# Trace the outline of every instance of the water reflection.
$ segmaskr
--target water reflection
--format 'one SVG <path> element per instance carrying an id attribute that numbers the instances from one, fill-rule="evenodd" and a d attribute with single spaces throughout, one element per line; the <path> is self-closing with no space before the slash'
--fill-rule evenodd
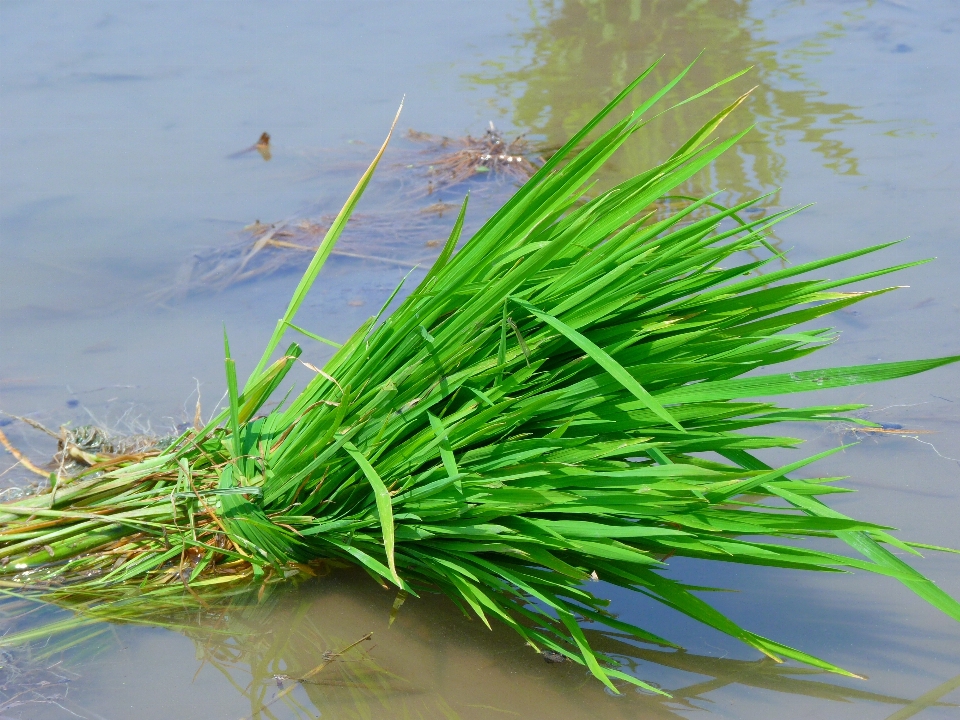
<path id="1" fill-rule="evenodd" d="M 100 307 L 116 307 L 120 278 L 138 284 L 157 273 L 165 279 L 186 248 L 212 241 L 205 226 L 193 219 L 210 215 L 235 218 L 240 226 L 268 212 L 270 221 L 301 207 L 314 196 L 313 186 L 278 181 L 296 170 L 281 151 L 269 165 L 249 154 L 250 162 L 210 163 L 209 155 L 195 150 L 220 136 L 225 122 L 231 138 L 241 138 L 224 150 L 243 147 L 263 128 L 233 105 L 247 100 L 233 76 L 251 85 L 249 38 L 203 18 L 193 18 L 189 35 L 205 50 L 197 62 L 203 76 L 185 75 L 189 82 L 163 80 L 154 72 L 143 75 L 76 72 L 58 91 L 10 96 L 19 113 L 10 124 L 9 149 L 31 149 L 9 157 L 24 187 L 11 187 L 4 203 L 5 229 L 10 237 L 30 242 L 8 242 L 6 376 L 0 382 L 6 409 L 19 412 L 78 402 L 72 391 L 99 393 L 96 407 L 120 413 L 109 382 L 158 413 L 171 411 L 190 376 L 222 378 L 222 355 L 214 342 L 212 354 L 198 354 L 197 340 L 219 332 L 223 304 L 192 305 L 189 312 L 212 322 L 189 324 L 185 314 L 163 324 L 158 319 L 113 314 L 106 318 Z M 509 632 L 492 632 L 462 619 L 438 597 L 405 604 L 394 627 L 386 627 L 393 596 L 382 593 L 363 576 L 331 579 L 302 593 L 270 595 L 236 602 L 225 615 L 215 612 L 191 616 L 190 642 L 171 632 L 162 636 L 194 644 L 209 671 L 234 683 L 225 690 L 207 688 L 208 704 L 195 708 L 183 701 L 195 668 L 194 647 L 164 645 L 164 651 L 133 666 L 143 683 L 161 689 L 166 704 L 141 703 L 135 717 L 235 718 L 259 711 L 262 717 L 689 717 L 689 708 L 711 702 L 721 687 L 749 706 L 752 688 L 787 715 L 797 716 L 796 707 L 816 704 L 824 717 L 844 705 L 893 720 L 905 720 L 960 685 L 956 678 L 928 691 L 919 685 L 899 698 L 858 691 L 831 676 L 815 676 L 810 670 L 620 645 L 616 638 L 593 639 L 646 677 L 656 677 L 675 696 L 674 702 L 632 694 L 620 700 L 605 695 L 577 666 L 547 664 L 519 644 Z M 796 33 L 815 23 L 818 7 L 795 1 L 758 20 L 759 2 L 534 1 L 531 28 L 523 32 L 515 57 L 470 78 L 495 92 L 494 103 L 518 126 L 540 134 L 547 146 L 559 144 L 640 68 L 662 53 L 666 55 L 655 79 L 662 82 L 703 49 L 708 51 L 684 85 L 690 93 L 752 63 L 756 69 L 723 96 L 707 98 L 683 118 L 679 113 L 660 119 L 615 159 L 613 175 L 619 178 L 664 156 L 662 142 L 677 142 L 711 111 L 754 83 L 761 84 L 724 132 L 758 121 L 758 128 L 699 181 L 710 189 L 725 186 L 744 196 L 777 187 L 787 175 L 785 147 L 800 140 L 837 174 L 858 174 L 858 156 L 880 156 L 870 174 L 895 180 L 873 182 L 872 200 L 836 184 L 825 191 L 834 196 L 833 210 L 860 205 L 846 221 L 859 225 L 850 242 L 865 245 L 864 233 L 891 237 L 887 224 L 894 206 L 901 225 L 927 238 L 931 248 L 925 253 L 950 257 L 956 250 L 947 232 L 950 203 L 930 204 L 929 177 L 938 177 L 938 193 L 955 190 L 955 177 L 940 168 L 949 162 L 951 144 L 869 145 L 864 134 L 838 133 L 844 126 L 867 123 L 856 107 L 825 101 L 825 94 L 799 64 L 825 57 L 843 31 L 824 22 L 820 31 L 785 50 L 791 32 L 782 32 L 782 45 L 771 22 L 807 8 Z M 477 26 L 451 10 L 435 14 L 442 26 L 424 22 L 412 6 L 369 5 L 350 26 L 331 25 L 324 43 L 329 58 L 349 57 L 336 66 L 322 63 L 285 33 L 283 13 L 262 11 L 277 18 L 274 34 L 292 40 L 269 47 L 290 49 L 289 54 L 258 58 L 258 87 L 279 89 L 257 103 L 282 113 L 264 125 L 288 128 L 310 117 L 300 145 L 314 138 L 312 89 L 344 76 L 342 106 L 332 105 L 341 118 L 372 118 L 370 127 L 350 128 L 330 110 L 325 137 L 376 137 L 383 111 L 376 103 L 386 93 L 393 100 L 397 84 L 385 91 L 376 81 L 385 68 L 405 77 L 403 89 L 432 99 L 430 121 L 414 123 L 426 130 L 448 133 L 472 110 L 448 75 L 427 72 L 415 50 L 430 47 L 429 60 L 436 63 L 436 37 L 445 37 L 464 56 L 478 43 L 463 29 Z M 936 464 L 910 466 L 903 452 L 862 459 L 854 469 L 861 476 L 878 478 L 883 494 L 862 514 L 883 517 L 883 503 L 896 504 L 898 524 L 902 520 L 935 536 L 938 528 L 951 528 L 947 501 L 930 506 L 922 488 L 944 492 L 938 497 L 955 497 L 955 477 Z M 848 91 L 862 78 L 851 69 L 887 77 L 883 101 L 898 109 L 892 112 L 942 117 L 933 102 L 955 102 L 951 95 L 915 94 L 911 75 L 868 54 L 869 44 L 854 43 L 858 61 L 817 75 L 827 78 L 849 72 Z M 337 294 L 318 314 L 345 334 L 360 322 L 368 311 L 353 311 L 354 297 L 375 303 L 373 287 L 386 296 L 395 283 L 367 269 L 327 280 Z M 953 352 L 953 347 L 932 350 L 927 337 L 916 335 L 926 323 L 903 322 L 901 314 L 884 326 L 875 318 L 843 319 L 863 328 L 862 344 L 849 352 L 846 365 L 887 352 L 890 336 L 911 347 L 911 357 Z M 104 718 L 130 717 L 133 711 L 107 712 L 113 669 L 125 662 L 118 641 L 100 676 L 91 660 L 69 694 L 96 708 Z M 947 67 L 951 8 L 941 2 L 914 12 L 925 23 L 910 42 L 931 52 L 919 62 Z M 76 64 L 74 36 L 53 34 L 46 25 L 30 23 L 54 43 L 45 53 L 26 52 L 5 66 L 26 77 L 59 76 L 28 58 L 42 58 L 52 69 Z M 228 317 L 228 324 L 272 328 L 276 303 L 287 298 L 267 287 Z M 147 46 L 119 43 L 118 36 L 93 35 L 98 52 L 82 62 L 137 67 Z M 138 115 L 123 110 L 140 105 L 121 101 L 109 89 L 147 83 L 164 109 L 155 123 L 143 123 Z M 20 656 L 3 654 L 2 691 L 22 692 L 31 673 L 37 684 L 52 682 L 45 674 L 53 664 L 14 666 Z M 950 272 L 925 277 L 926 293 L 945 297 L 931 315 L 945 328 L 957 318 Z M 924 619 L 915 641 L 937 672 L 955 665 L 955 653 L 937 661 L 943 621 Z M 382 22 L 399 27 L 404 17 L 417 19 L 404 31 L 402 52 L 386 42 L 382 52 L 371 54 L 357 32 L 368 32 Z M 902 616 L 856 607 L 862 622 L 877 628 L 876 644 L 895 642 Z M 336 651 L 374 629 L 374 638 L 300 687 L 283 677 L 302 677 L 323 662 L 323 651 Z M 110 357 L 88 339 L 102 335 L 104 327 L 123 328 L 125 352 Z M 892 683 L 913 669 L 877 653 L 876 673 Z M 871 390 L 878 404 L 912 402 L 927 386 L 914 384 L 906 396 L 885 394 L 895 391 Z M 496 11 L 485 10 L 483 50 L 497 54 Z M 103 161 L 88 178 L 90 137 L 108 141 Z M 125 645 L 141 647 L 153 636 L 149 630 L 116 628 Z M 125 164 L 109 148 L 145 147 L 159 150 Z M 215 91 L 213 120 L 194 102 L 192 91 Z M 165 27 L 157 20 L 161 6 L 129 11 L 134 20 L 148 17 L 158 33 Z M 413 235 L 421 240 L 418 252 L 433 253 L 441 234 Z M 829 241 L 811 232 L 810 246 L 822 256 Z M 831 610 L 823 625 L 838 628 L 846 616 Z M 805 198 L 817 199 L 810 179 L 795 188 Z M 189 142 L 167 141 L 170 128 L 183 129 Z M 337 202 L 346 183 L 323 183 Z M 277 174 L 265 181 L 247 171 L 265 167 Z M 930 124 L 942 132 L 940 141 L 955 144 L 947 125 Z M 295 91 L 275 80 L 288 74 L 298 77 Z M 244 701 L 245 710 L 227 713 L 228 699 Z M 774 717 L 777 713 L 742 710 L 740 717 Z M 162 63 L 180 59 L 164 42 Z M 823 633 L 811 639 L 811 650 L 824 648 Z M 49 457 L 44 446 L 29 450 L 33 458 Z M 893 3 L 886 3 L 883 22 L 890 26 Z M 100 352 L 94 364 L 77 348 Z M 21 711 L 0 699 L 0 713 Z M 748 610 L 764 617 L 771 612 L 758 604 Z M 895 53 L 903 53 L 898 34 L 890 41 Z M 104 124 L 116 123 L 116 133 L 101 133 Z M 845 5 L 855 14 L 871 3 Z M 59 125 L 71 131 L 51 135 L 48 128 Z M 297 688 L 264 710 L 284 689 Z M 180 27 L 178 13 L 160 13 Z M 323 67 L 324 76 L 313 74 L 307 64 Z M 50 706 L 51 717 L 72 717 Z M 72 20 L 66 26 L 82 30 L 85 23 Z M 336 97 L 329 84 L 322 86 L 326 97 Z M 221 195 L 206 195 L 209 187 L 221 188 Z M 176 668 L 188 668 L 182 684 Z M 916 478 L 907 484 L 897 470 Z M 342 51 L 361 47 L 355 58 Z M 173 226 L 170 217 L 191 219 Z M 829 224 L 844 222 L 838 211 Z M 951 333 L 933 334 L 946 343 Z M 479 214 L 476 193 L 471 216 Z M 954 395 L 935 385 L 929 391 Z M 62 688 L 44 685 L 52 696 Z"/>
<path id="2" fill-rule="evenodd" d="M 611 99 L 641 70 L 662 54 L 664 59 L 638 92 L 653 92 L 677 74 L 692 57 L 704 52 L 670 102 L 708 87 L 750 66 L 753 72 L 696 103 L 699 107 L 654 118 L 634 142 L 629 143 L 600 172 L 601 184 L 620 180 L 657 164 L 713 113 L 755 84 L 756 88 L 722 133 L 755 122 L 755 130 L 705 172 L 680 186 L 678 194 L 699 195 L 717 189 L 728 190 L 727 202 L 735 202 L 773 191 L 765 205 L 778 205 L 778 189 L 785 179 L 786 160 L 779 150 L 791 134 L 812 145 L 826 166 L 841 174 L 858 175 L 856 156 L 836 134 L 845 125 L 868 122 L 851 105 L 827 102 L 802 67 L 823 55 L 845 32 L 832 23 L 784 51 L 764 37 L 765 25 L 747 0 L 726 0 L 704 3 L 699 0 L 539 0 L 530 5 L 530 18 L 511 61 L 487 63 L 488 71 L 468 75 L 470 82 L 493 90 L 492 103 L 517 127 L 527 129 L 539 139 L 536 144 L 501 136 L 492 123 L 483 137 L 446 138 L 412 130 L 405 139 L 395 139 L 390 162 L 385 162 L 369 195 L 397 212 L 381 212 L 375 217 L 355 218 L 336 253 L 411 267 L 434 259 L 422 250 L 440 236 L 436 227 L 424 228 L 416 200 L 438 196 L 457 203 L 466 191 L 495 187 L 494 199 L 502 202 L 536 168 L 525 156 L 557 148 L 594 116 L 602 101 Z M 285 222 L 262 226 L 262 231 L 194 256 L 180 268 L 173 288 L 165 288 L 157 297 L 182 296 L 195 291 L 214 290 L 305 264 L 332 216 L 333 207 L 316 208 L 311 218 L 295 225 Z M 345 169 L 360 173 L 366 162 L 349 162 L 345 147 L 324 149 L 318 178 L 333 186 Z M 269 135 L 265 132 L 258 144 L 234 155 L 259 151 L 269 160 Z M 491 214 L 497 203 L 483 205 L 471 204 L 471 220 Z M 421 153 L 412 151 L 409 139 L 428 145 Z M 509 183 L 492 183 L 487 175 L 499 175 Z M 277 232 L 293 233 L 293 238 L 274 237 Z M 393 236 L 404 237 L 399 248 Z M 855 9 L 844 14 L 855 20 Z"/>
<path id="3" fill-rule="evenodd" d="M 339 570 L 296 591 L 237 597 L 214 615 L 207 609 L 179 622 L 194 642 L 200 662 L 217 668 L 250 703 L 250 718 L 275 717 L 399 718 L 544 717 L 563 719 L 602 717 L 682 718 L 708 700 L 707 694 L 730 685 L 776 692 L 775 702 L 823 701 L 881 703 L 894 711 L 911 705 L 911 699 L 863 691 L 842 684 L 817 670 L 787 666 L 767 660 L 745 661 L 640 646 L 609 634 L 592 633 L 590 640 L 599 649 L 620 659 L 626 668 L 647 678 L 656 673 L 673 699 L 624 689 L 624 697 L 611 697 L 577 664 L 548 664 L 503 627 L 489 631 L 479 623 L 466 621 L 449 600 L 429 596 L 403 604 L 395 623 L 388 625 L 395 593 L 381 589 L 359 571 Z M 938 704 L 938 698 L 927 698 L 928 705 Z"/>
<path id="4" fill-rule="evenodd" d="M 766 705 L 823 712 L 838 703 L 878 708 L 877 717 L 904 720 L 929 707 L 957 707 L 941 699 L 960 685 L 960 676 L 907 698 L 857 689 L 859 683 L 810 669 L 761 660 L 730 659 L 640 645 L 611 633 L 587 632 L 594 647 L 620 660 L 624 669 L 647 679 L 655 676 L 671 698 L 642 693 L 622 683 L 623 696 L 612 697 L 580 665 L 547 663 L 507 629 L 496 625 L 492 631 L 463 617 L 451 602 L 437 595 L 408 601 L 395 613 L 395 593 L 382 589 L 359 570 L 340 567 L 295 589 L 281 583 L 219 598 L 208 596 L 202 606 L 171 597 L 153 613 L 140 604 L 120 610 L 131 622 L 167 626 L 165 637 L 187 636 L 193 644 L 155 642 L 157 636 L 131 626 L 78 622 L 67 613 L 4 594 L 0 607 L 0 633 L 5 635 L 42 626 L 44 638 L 15 646 L 0 642 L 0 712 L 29 708 L 30 717 L 58 719 L 72 715 L 105 718 L 123 717 L 120 680 L 136 698 L 160 694 L 162 706 L 143 710 L 142 718 L 167 717 L 173 708 L 182 720 L 294 718 L 446 718 L 542 717 L 563 720 L 586 718 L 642 718 L 679 720 L 716 704 L 720 689 L 732 689 L 737 697 L 759 690 Z M 189 701 L 180 682 L 178 694 L 166 695 L 173 667 L 180 667 L 199 689 Z M 131 649 L 121 671 L 116 661 Z"/>
<path id="5" fill-rule="evenodd" d="M 777 189 L 786 176 L 785 161 L 779 150 L 789 133 L 799 133 L 803 142 L 811 143 L 825 165 L 840 174 L 858 175 L 856 156 L 835 131 L 846 124 L 867 122 L 852 106 L 824 101 L 824 94 L 804 73 L 801 66 L 842 32 L 832 25 L 785 53 L 764 37 L 764 25 L 747 1 L 721 0 L 705 3 L 698 0 L 541 0 L 531 4 L 532 28 L 521 34 L 522 43 L 512 60 L 489 65 L 490 71 L 469 77 L 475 83 L 494 86 L 499 113 L 510 117 L 515 125 L 543 136 L 547 147 L 558 147 L 594 115 L 600 99 L 609 100 L 641 70 L 662 54 L 666 56 L 645 86 L 648 93 L 674 76 L 703 50 L 704 54 L 682 85 L 690 95 L 752 65 L 753 71 L 733 85 L 699 102 L 716 111 L 753 85 L 759 85 L 732 122 L 742 126 L 754 121 L 756 129 L 716 163 L 709 175 L 692 180 L 686 189 L 693 194 L 712 189 L 729 189 L 736 200 Z M 607 168 L 607 180 L 621 179 L 660 162 L 710 115 L 701 108 L 700 112 L 670 113 L 653 121 L 639 142 L 629 143 Z"/>

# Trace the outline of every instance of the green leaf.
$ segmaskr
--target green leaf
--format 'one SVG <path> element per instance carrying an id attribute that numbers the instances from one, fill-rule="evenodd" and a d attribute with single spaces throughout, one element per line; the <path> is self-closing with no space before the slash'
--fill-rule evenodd
<path id="1" fill-rule="evenodd" d="M 683 429 L 653 396 L 644 389 L 626 370 L 601 348 L 580 333 L 568 326 L 558 319 L 543 312 L 529 303 L 514 297 L 512 301 L 538 318 L 550 325 L 584 352 L 638 399 L 644 406 L 651 410 L 658 416 L 679 430 Z"/>
<path id="2" fill-rule="evenodd" d="M 240 408 L 238 392 L 238 387 L 235 363 L 230 354 L 229 343 L 225 326 L 223 332 L 226 374 L 228 390 L 230 419 L 231 439 L 233 447 L 234 458 L 240 458 L 241 454 L 240 421 L 239 422 Z"/>
<path id="3" fill-rule="evenodd" d="M 912 375 L 959 361 L 960 356 L 949 356 L 928 360 L 919 360 L 804 371 L 748 378 L 696 383 L 658 393 L 655 398 L 663 404 L 706 402 L 751 397 L 758 397 L 841 387 L 883 381 Z"/>
<path id="4" fill-rule="evenodd" d="M 343 447 L 357 463 L 366 477 L 373 491 L 382 530 L 385 551 L 391 575 L 398 586 L 404 587 L 396 569 L 394 553 L 394 537 L 395 533 L 391 497 L 386 487 L 374 468 L 352 442 L 346 442 Z"/>
<path id="5" fill-rule="evenodd" d="M 371 163 L 363 174 L 325 235 L 294 293 L 283 316 L 279 321 L 257 366 L 249 378 L 245 389 L 250 387 L 259 377 L 260 373 L 279 343 L 286 327 L 291 324 L 319 273 L 333 249 L 369 182 L 389 143 L 403 107 L 402 101 L 384 142 Z"/>

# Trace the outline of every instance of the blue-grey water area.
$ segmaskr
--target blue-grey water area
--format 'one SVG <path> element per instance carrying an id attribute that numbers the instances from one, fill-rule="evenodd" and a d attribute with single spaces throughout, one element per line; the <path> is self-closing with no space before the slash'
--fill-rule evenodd
<path id="1" fill-rule="evenodd" d="M 746 89 L 757 87 L 720 134 L 756 125 L 738 147 L 682 189 L 692 194 L 719 190 L 725 203 L 769 192 L 759 211 L 815 203 L 777 228 L 776 239 L 793 264 L 904 237 L 899 245 L 828 271 L 830 277 L 926 258 L 937 260 L 864 285 L 907 285 L 832 318 L 842 337 L 834 346 L 792 364 L 798 369 L 950 355 L 960 351 L 960 240 L 956 217 L 960 187 L 960 6 L 952 0 L 798 1 L 501 0 L 484 2 L 4 2 L 0 11 L 0 410 L 54 427 L 95 423 L 119 432 L 169 433 L 194 417 L 198 388 L 205 418 L 224 394 L 222 327 L 226 326 L 241 374 L 252 369 L 304 266 L 306 253 L 277 246 L 243 264 L 254 224 L 276 225 L 275 240 L 320 232 L 373 156 L 405 95 L 397 136 L 373 185 L 299 315 L 299 325 L 341 342 L 379 307 L 407 271 L 416 283 L 454 222 L 450 207 L 472 192 L 468 229 L 475 229 L 514 189 L 516 180 L 483 174 L 447 182 L 429 168 L 443 151 L 406 133 L 481 137 L 491 121 L 510 138 L 525 132 L 531 155 L 558 147 L 650 61 L 665 56 L 649 83 L 663 82 L 704 51 L 675 96 L 689 95 L 747 66 L 752 71 L 707 99 L 652 121 L 600 174 L 604 186 L 668 157 L 699 124 Z M 728 638 L 620 588 L 600 587 L 620 616 L 684 644 L 684 652 L 608 641 L 630 672 L 673 693 L 672 700 L 630 690 L 615 697 L 573 663 L 548 664 L 510 631 L 466 619 L 443 597 L 409 598 L 389 625 L 395 595 L 350 569 L 181 617 L 179 629 L 113 623 L 69 650 L 3 656 L 3 718 L 180 719 L 295 718 L 722 718 L 927 719 L 960 717 L 960 626 L 888 577 L 814 573 L 671 560 L 669 572 L 694 584 L 729 588 L 709 599 L 743 626 L 849 668 L 860 680 L 773 662 Z M 856 434 L 840 425 L 794 426 L 807 455 L 857 440 L 810 472 L 850 476 L 833 506 L 853 516 L 900 528 L 905 539 L 960 547 L 960 372 L 953 366 L 910 378 L 797 398 L 801 403 L 864 402 L 863 416 L 904 432 Z M 36 464 L 50 461 L 54 439 L 4 414 L 0 428 Z M 960 556 L 934 553 L 910 561 L 955 597 L 960 597 Z M 0 492 L 35 479 L 3 450 Z M 301 684 L 301 676 L 372 630 L 374 635 Z M 318 365 L 328 357 L 326 346 L 305 340 L 305 360 Z M 251 148 L 265 130 L 271 135 L 269 162 Z M 785 451 L 768 455 L 772 462 L 798 457 Z"/>

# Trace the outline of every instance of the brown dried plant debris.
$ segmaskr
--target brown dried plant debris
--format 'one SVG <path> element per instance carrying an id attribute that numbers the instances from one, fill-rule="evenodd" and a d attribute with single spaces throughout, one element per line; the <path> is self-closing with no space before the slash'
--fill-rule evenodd
<path id="1" fill-rule="evenodd" d="M 375 214 L 353 216 L 332 254 L 411 268 L 430 265 L 449 232 L 449 214 L 456 214 L 460 204 L 440 200 L 419 208 L 411 201 L 453 186 L 471 178 L 484 176 L 521 183 L 536 173 L 541 161 L 533 145 L 522 136 L 507 140 L 492 124 L 481 137 L 451 138 L 410 130 L 407 138 L 422 146 L 408 151 L 394 167 L 396 172 L 386 178 L 389 184 L 400 183 L 399 199 L 394 187 L 392 206 Z M 163 302 L 198 292 L 217 291 L 286 270 L 299 269 L 307 265 L 333 220 L 333 214 L 269 224 L 257 221 L 244 227 L 233 242 L 196 253 L 181 266 L 171 286 L 153 294 L 152 300 Z M 269 160 L 270 136 L 264 132 L 257 144 L 231 157 L 257 150 Z M 415 182 L 409 177 L 409 168 L 421 171 Z M 345 169 L 334 163 L 326 163 L 328 170 Z"/>
<path id="2" fill-rule="evenodd" d="M 444 198 L 418 208 L 411 201 L 438 193 L 476 177 L 502 181 L 483 185 L 487 189 L 522 183 L 536 172 L 542 163 L 540 151 L 522 135 L 510 141 L 491 123 L 482 136 L 446 137 L 410 129 L 405 137 L 419 147 L 403 151 L 386 178 L 387 184 L 399 183 L 399 197 L 393 187 L 391 206 L 375 214 L 354 215 L 332 254 L 410 268 L 431 265 L 449 230 L 447 216 L 456 212 L 460 205 Z M 232 242 L 193 254 L 180 268 L 172 284 L 153 295 L 152 299 L 163 302 L 200 292 L 215 292 L 282 271 L 305 268 L 333 220 L 333 214 L 313 219 L 288 220 L 268 225 L 257 220 L 243 228 Z M 689 203 L 692 199 L 678 196 L 651 205 L 649 222 L 655 222 Z M 270 136 L 264 132 L 257 144 L 235 155 L 259 150 L 269 160 Z M 343 162 L 324 162 L 327 170 L 344 170 Z M 417 170 L 415 181 L 409 170 Z"/>
<path id="3" fill-rule="evenodd" d="M 263 132 L 254 147 L 261 156 L 264 161 L 269 161 L 272 156 L 270 146 L 270 136 L 267 132 Z"/>
<path id="4" fill-rule="evenodd" d="M 154 299 L 163 301 L 205 291 L 221 291 L 231 286 L 264 277 L 284 270 L 301 269 L 308 264 L 334 218 L 331 214 L 317 219 L 290 220 L 267 225 L 258 220 L 242 229 L 232 243 L 193 254 L 180 268 L 172 286 L 155 295 Z M 331 254 L 408 268 L 430 266 L 437 253 L 433 248 L 439 247 L 449 232 L 449 218 L 445 217 L 447 208 L 434 204 L 422 210 L 412 209 L 391 210 L 369 215 L 355 214 Z"/>
<path id="5" fill-rule="evenodd" d="M 75 428 L 61 427 L 58 440 L 58 451 L 53 460 L 58 467 L 66 470 L 68 474 L 93 467 L 105 469 L 119 463 L 133 462 L 158 453 L 172 441 L 173 437 L 161 437 L 144 434 L 126 434 L 114 433 L 94 425 L 82 425 Z"/>
<path id="6" fill-rule="evenodd" d="M 476 138 L 470 135 L 460 138 L 452 138 L 409 130 L 406 136 L 412 141 L 429 145 L 424 152 L 434 157 L 412 163 L 408 167 L 425 169 L 429 179 L 426 189 L 426 195 L 460 183 L 479 175 L 489 173 L 494 176 L 516 181 L 524 182 L 535 174 L 542 161 L 534 146 L 521 135 L 510 141 L 491 122 L 482 137 Z"/>
<path id="7" fill-rule="evenodd" d="M 41 467 L 29 464 L 34 471 L 45 476 L 54 475 L 61 481 L 91 469 L 105 470 L 120 464 L 135 462 L 157 454 L 174 440 L 176 436 L 160 436 L 143 433 L 126 433 L 114 432 L 95 425 L 81 425 L 74 428 L 62 425 L 57 433 L 34 420 L 26 417 L 11 416 L 52 437 L 57 440 L 57 450 L 50 462 Z M 25 465 L 24 458 L 17 458 Z"/>
<path id="8" fill-rule="evenodd" d="M 163 302 L 202 292 L 216 292 L 279 272 L 305 268 L 333 220 L 334 215 L 325 215 L 315 219 L 289 220 L 271 224 L 256 221 L 242 228 L 232 242 L 193 254 L 179 269 L 171 286 L 153 295 L 153 300 Z M 430 266 L 449 233 L 451 216 L 455 216 L 460 206 L 456 203 L 437 201 L 425 206 L 411 207 L 409 203 L 399 203 L 393 207 L 375 214 L 354 214 L 332 254 L 407 268 Z M 654 206 L 653 222 L 675 206 Z"/>

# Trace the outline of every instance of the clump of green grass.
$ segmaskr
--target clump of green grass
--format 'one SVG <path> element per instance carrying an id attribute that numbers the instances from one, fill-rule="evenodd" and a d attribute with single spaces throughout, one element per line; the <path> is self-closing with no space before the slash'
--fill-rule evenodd
<path id="1" fill-rule="evenodd" d="M 241 388 L 225 337 L 229 408 L 206 427 L 186 434 L 159 455 L 1 507 L 0 554 L 13 581 L 44 588 L 45 597 L 104 617 L 149 598 L 202 594 L 244 579 L 275 580 L 307 571 L 316 558 L 338 558 L 362 567 L 379 582 L 408 595 L 439 590 L 484 622 L 506 622 L 536 649 L 561 653 L 613 688 L 615 679 L 656 691 L 590 647 L 581 624 L 608 628 L 669 647 L 671 642 L 613 616 L 585 582 L 594 577 L 638 592 L 740 640 L 770 657 L 791 659 L 846 674 L 837 666 L 739 627 L 696 594 L 696 589 L 670 578 L 668 559 L 674 556 L 816 571 L 859 569 L 893 576 L 926 600 L 960 621 L 960 605 L 887 548 L 919 554 L 887 528 L 841 515 L 823 502 L 834 478 L 790 479 L 789 474 L 830 453 L 799 460 L 777 469 L 760 462 L 754 451 L 796 445 L 799 441 L 758 434 L 781 421 L 832 421 L 861 405 L 786 408 L 756 398 L 887 380 L 942 366 L 960 357 L 745 376 L 750 371 L 802 357 L 830 343 L 830 330 L 794 328 L 888 290 L 842 292 L 839 288 L 909 266 L 874 271 L 841 280 L 817 279 L 815 272 L 886 244 L 796 266 L 767 269 L 778 256 L 764 238 L 771 227 L 798 210 L 740 223 L 740 213 L 757 200 L 724 209 L 709 195 L 664 218 L 642 213 L 737 142 L 744 132 L 719 142 L 708 140 L 742 98 L 712 118 L 664 163 L 587 200 L 592 175 L 645 124 L 645 116 L 685 74 L 649 96 L 641 105 L 575 153 L 650 72 L 649 68 L 561 149 L 456 253 L 466 211 L 465 201 L 442 255 L 394 313 L 366 321 L 299 393 L 262 417 L 259 408 L 272 396 L 302 351 L 295 343 L 270 363 L 384 152 L 382 148 L 327 233 L 253 373 Z M 862 558 L 779 541 L 830 537 L 855 549 Z M 746 251 L 774 253 L 768 260 L 740 260 Z"/>

